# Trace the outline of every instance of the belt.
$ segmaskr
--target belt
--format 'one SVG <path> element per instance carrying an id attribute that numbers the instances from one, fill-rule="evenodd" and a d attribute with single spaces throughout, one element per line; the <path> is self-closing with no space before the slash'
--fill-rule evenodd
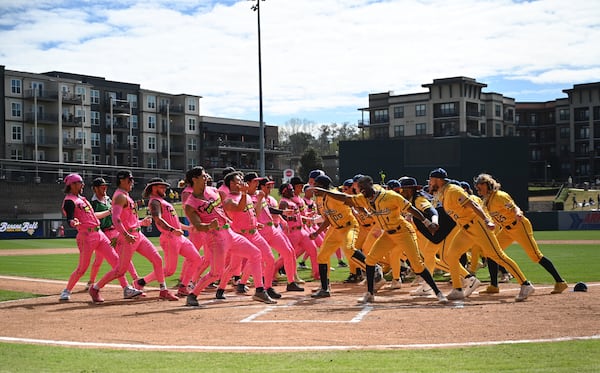
<path id="1" fill-rule="evenodd" d="M 513 226 L 516 226 L 517 222 L 516 220 L 514 221 L 510 224 L 504 227 L 508 230 L 512 229 Z"/>
<path id="2" fill-rule="evenodd" d="M 255 234 L 257 232 L 257 228 L 252 228 L 250 229 L 242 229 L 239 231 L 243 234 Z"/>
<path id="3" fill-rule="evenodd" d="M 361 226 L 367 228 L 370 227 L 371 227 L 372 224 L 365 224 Z"/>
<path id="4" fill-rule="evenodd" d="M 401 225 L 400 225 L 394 229 L 390 230 L 387 230 L 386 233 L 392 235 L 390 234 L 394 234 L 400 231 L 401 227 Z"/>
<path id="5" fill-rule="evenodd" d="M 218 231 L 222 229 L 229 229 L 230 227 L 230 225 L 228 224 L 224 224 L 223 226 L 219 226 L 214 229 L 214 230 Z"/>
<path id="6" fill-rule="evenodd" d="M 130 233 L 139 232 L 141 231 L 141 227 L 137 227 L 137 228 L 128 229 L 127 231 Z"/>
<path id="7" fill-rule="evenodd" d="M 98 226 L 94 227 L 89 227 L 87 228 L 87 232 L 96 232 L 100 230 L 100 227 Z"/>
<path id="8" fill-rule="evenodd" d="M 345 222 L 347 223 L 341 226 L 336 227 L 336 229 L 342 229 L 348 227 L 352 224 L 349 220 L 348 222 Z"/>

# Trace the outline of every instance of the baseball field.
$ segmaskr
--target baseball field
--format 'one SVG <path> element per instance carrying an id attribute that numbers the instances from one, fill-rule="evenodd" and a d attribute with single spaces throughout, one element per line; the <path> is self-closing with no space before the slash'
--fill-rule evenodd
<path id="1" fill-rule="evenodd" d="M 342 283 L 348 274 L 347 268 L 340 268 L 332 257 L 332 298 L 314 300 L 309 296 L 318 283 L 310 280 L 310 269 L 298 272 L 307 281 L 304 293 L 286 293 L 284 284 L 276 288 L 284 295 L 276 305 L 253 302 L 250 297 L 235 294 L 229 287 L 224 301 L 214 300 L 214 292 L 208 291 L 199 295 L 200 307 L 186 307 L 183 299 L 177 302 L 158 301 L 157 283 L 150 284 L 146 299 L 124 300 L 119 285 L 112 284 L 103 290 L 104 304 L 93 304 L 84 289 L 88 274 L 82 278 L 69 302 L 59 302 L 57 297 L 77 263 L 78 255 L 74 239 L 0 240 L 0 372 L 199 372 L 265 372 L 381 371 L 410 372 L 594 372 L 600 371 L 600 288 L 600 231 L 563 231 L 559 232 L 536 232 L 542 252 L 551 259 L 570 286 L 564 293 L 551 295 L 553 279 L 541 266 L 532 262 L 517 245 L 506 250 L 536 287 L 536 292 L 524 302 L 515 303 L 518 283 L 501 284 L 501 294 L 488 295 L 475 293 L 465 300 L 442 305 L 432 298 L 410 296 L 410 283 L 397 290 L 383 288 L 377 294 L 375 303 L 367 305 L 356 303 L 366 289 L 362 285 Z M 151 272 L 151 265 L 137 253 L 133 259 L 140 274 Z M 444 276 L 437 276 L 439 287 L 447 294 L 451 288 Z M 588 292 L 573 292 L 573 285 L 580 281 L 587 283 Z M 487 269 L 483 268 L 476 274 L 482 281 L 489 280 Z M 178 276 L 171 276 L 167 283 L 174 286 Z M 104 264 L 101 274 L 109 268 Z"/>

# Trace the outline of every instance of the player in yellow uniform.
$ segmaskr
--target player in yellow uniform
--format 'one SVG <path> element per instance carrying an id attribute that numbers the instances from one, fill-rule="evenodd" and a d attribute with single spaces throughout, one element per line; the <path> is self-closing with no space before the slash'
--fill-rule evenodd
<path id="1" fill-rule="evenodd" d="M 424 258 L 424 263 L 428 270 L 432 273 L 435 268 L 450 272 L 450 267 L 445 261 L 443 256 L 445 245 L 449 246 L 454 235 L 452 233 L 457 231 L 455 222 L 440 208 L 440 212 L 435 208 L 426 194 L 422 191 L 415 178 L 406 176 L 399 179 L 400 187 L 400 194 L 409 201 L 429 219 L 434 223 L 438 224 L 440 228 L 433 235 L 424 224 L 417 220 L 413 220 L 416 229 L 418 246 Z M 461 265 L 460 268 L 460 277 L 465 279 L 462 286 L 473 289 L 480 285 L 477 279 L 473 276 Z M 431 292 L 429 287 L 421 285 L 412 295 L 426 295 Z M 436 256 L 439 252 L 441 259 Z"/>
<path id="2" fill-rule="evenodd" d="M 329 285 L 329 280 L 330 258 L 338 248 L 342 248 L 345 254 L 348 258 L 352 258 L 355 250 L 355 242 L 358 235 L 358 223 L 351 211 L 349 206 L 340 201 L 330 197 L 321 191 L 330 190 L 331 180 L 327 175 L 320 175 L 315 178 L 314 183 L 315 187 L 313 189 L 318 197 L 317 204 L 320 214 L 324 219 L 317 230 L 310 233 L 310 238 L 314 240 L 320 234 L 326 231 L 325 235 L 317 256 L 321 285 L 321 289 L 312 295 L 313 298 L 321 298 L 330 296 Z M 332 191 L 332 193 L 342 194 L 336 191 Z"/>
<path id="3" fill-rule="evenodd" d="M 379 186 L 374 186 L 371 176 L 363 176 L 357 181 L 360 194 L 351 196 L 345 195 L 335 195 L 334 198 L 339 199 L 350 205 L 367 209 L 383 232 L 376 240 L 366 258 L 367 292 L 361 300 L 362 303 L 374 302 L 374 285 L 375 265 L 383 257 L 389 253 L 391 261 L 400 260 L 401 254 L 405 253 L 415 273 L 421 276 L 424 280 L 434 291 L 440 303 L 447 303 L 447 299 L 434 282 L 432 275 L 425 267 L 420 253 L 417 246 L 415 229 L 401 214 L 408 212 L 434 231 L 438 228 L 418 210 L 413 207 L 410 202 L 394 191 L 386 190 Z"/>
<path id="4" fill-rule="evenodd" d="M 521 285 L 521 289 L 515 300 L 523 301 L 536 290 L 527 279 L 516 262 L 505 254 L 493 232 L 495 225 L 493 221 L 487 217 L 481 206 L 474 202 L 464 190 L 459 186 L 449 183 L 447 172 L 441 168 L 431 171 L 429 178 L 430 192 L 434 193 L 434 198 L 438 200 L 447 212 L 461 228 L 453 241 L 447 256 L 451 269 L 452 280 L 454 288 L 448 298 L 457 299 L 465 298 L 461 285 L 459 271 L 459 258 L 469 248 L 476 244 L 480 245 L 484 256 L 503 266 L 514 275 Z"/>
<path id="5" fill-rule="evenodd" d="M 551 293 L 557 294 L 562 292 L 569 287 L 566 282 L 560 275 L 551 261 L 542 254 L 534 237 L 532 225 L 528 218 L 524 216 L 522 211 L 515 203 L 509 194 L 501 190 L 501 185 L 489 174 L 482 173 L 475 178 L 475 187 L 478 193 L 483 199 L 484 206 L 492 217 L 500 227 L 500 232 L 496 235 L 500 245 L 504 250 L 515 241 L 521 245 L 526 253 L 532 261 L 541 265 L 547 272 L 551 274 L 555 281 L 554 288 Z M 492 280 L 496 279 L 487 290 L 488 293 L 495 293 L 499 292 L 497 284 L 498 264 L 490 262 L 488 265 L 489 272 Z"/>

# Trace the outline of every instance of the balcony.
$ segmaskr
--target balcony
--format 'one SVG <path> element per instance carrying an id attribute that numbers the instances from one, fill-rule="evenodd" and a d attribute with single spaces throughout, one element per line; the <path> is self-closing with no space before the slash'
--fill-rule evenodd
<path id="1" fill-rule="evenodd" d="M 170 135 L 183 135 L 185 130 L 183 125 L 177 125 L 171 124 L 169 131 Z M 161 126 L 161 134 L 166 135 L 167 133 L 167 127 L 165 126 Z"/>
<path id="2" fill-rule="evenodd" d="M 82 139 L 80 138 L 63 138 L 63 147 L 66 148 L 72 148 L 72 149 L 76 148 L 80 148 L 82 145 Z"/>
<path id="3" fill-rule="evenodd" d="M 80 94 L 73 94 L 64 92 L 62 95 L 62 101 L 64 104 L 81 105 L 83 104 L 83 96 Z"/>
<path id="4" fill-rule="evenodd" d="M 58 92 L 56 91 L 42 90 L 33 90 L 29 89 L 31 90 L 25 90 L 24 93 L 24 98 L 27 99 L 31 99 L 33 100 L 36 96 L 38 100 L 45 101 L 57 101 L 58 99 Z"/>
<path id="5" fill-rule="evenodd" d="M 63 115 L 62 118 L 63 126 L 70 127 L 81 127 L 84 121 L 84 117 L 75 117 L 75 116 L 71 114 L 69 115 Z"/>
<path id="6" fill-rule="evenodd" d="M 58 114 L 54 113 L 39 113 L 38 112 L 37 117 L 38 124 L 57 124 L 58 122 Z M 35 123 L 35 113 L 25 113 L 25 122 L 30 123 Z"/>
<path id="7" fill-rule="evenodd" d="M 168 107 L 169 115 L 181 115 L 185 114 L 185 106 L 180 104 L 178 105 L 161 105 L 159 108 L 160 113 L 166 115 L 167 111 L 167 107 Z"/>
<path id="8" fill-rule="evenodd" d="M 49 147 L 57 147 L 58 145 L 58 137 L 46 136 L 38 136 L 37 140 L 37 144 L 38 146 Z M 25 144 L 28 145 L 35 145 L 36 140 L 34 136 L 26 136 L 25 139 Z"/>

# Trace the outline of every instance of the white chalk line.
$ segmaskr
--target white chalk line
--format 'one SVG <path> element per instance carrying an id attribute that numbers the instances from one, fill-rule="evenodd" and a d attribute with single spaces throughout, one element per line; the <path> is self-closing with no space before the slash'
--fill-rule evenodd
<path id="1" fill-rule="evenodd" d="M 418 344 L 363 345 L 318 346 L 320 345 L 308 346 L 244 346 L 240 345 L 232 346 L 167 345 L 113 343 L 85 342 L 20 338 L 0 336 L 0 341 L 11 343 L 21 343 L 59 346 L 74 347 L 91 347 L 100 348 L 123 349 L 169 351 L 189 350 L 202 351 L 236 351 L 241 352 L 264 351 L 325 351 L 348 350 L 398 350 L 444 348 L 473 347 L 509 344 L 523 344 L 557 342 L 581 340 L 595 340 L 600 339 L 600 335 L 593 335 L 591 336 L 565 337 L 546 339 L 534 339 L 491 341 L 469 342 Z"/>

